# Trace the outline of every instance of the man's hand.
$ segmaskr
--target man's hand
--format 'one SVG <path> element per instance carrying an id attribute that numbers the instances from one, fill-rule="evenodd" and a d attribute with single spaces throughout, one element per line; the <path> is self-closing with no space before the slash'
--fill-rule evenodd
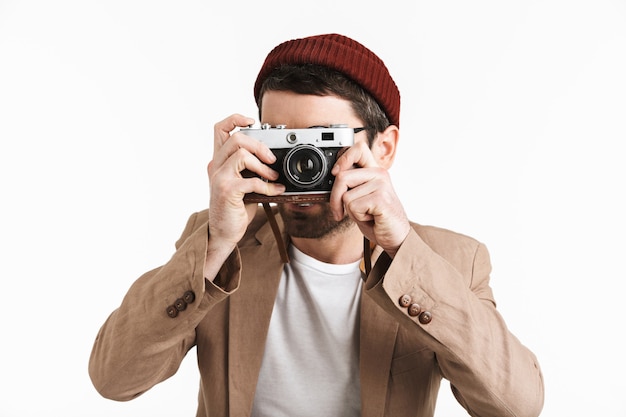
<path id="1" fill-rule="evenodd" d="M 346 151 L 337 161 L 331 173 L 336 177 L 330 199 L 331 209 L 337 221 L 347 214 L 356 222 L 364 236 L 381 247 L 393 258 L 409 232 L 410 226 L 408 219 L 391 183 L 388 171 L 377 164 L 375 157 L 365 141 L 357 143 Z"/>
<path id="2" fill-rule="evenodd" d="M 285 191 L 283 185 L 264 181 L 258 177 L 244 178 L 241 173 L 245 168 L 264 178 L 275 181 L 279 174 L 266 165 L 275 162 L 275 157 L 269 148 L 261 142 L 249 137 L 238 131 L 231 134 L 236 128 L 249 126 L 254 123 L 254 119 L 235 114 L 215 124 L 214 129 L 214 148 L 213 157 L 207 168 L 210 186 L 209 229 L 209 251 L 213 250 L 227 256 L 243 236 L 256 211 L 257 204 L 244 204 L 243 199 L 245 194 L 252 192 L 271 196 L 280 194 Z"/>

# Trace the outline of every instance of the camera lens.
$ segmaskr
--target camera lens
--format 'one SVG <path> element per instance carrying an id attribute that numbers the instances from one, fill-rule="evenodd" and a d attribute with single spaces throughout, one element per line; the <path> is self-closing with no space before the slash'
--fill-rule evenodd
<path id="1" fill-rule="evenodd" d="M 327 169 L 326 159 L 323 153 L 316 147 L 309 145 L 300 145 L 289 151 L 284 160 L 284 171 L 289 181 L 293 184 L 301 188 L 311 188 L 319 184 L 325 176 Z"/>

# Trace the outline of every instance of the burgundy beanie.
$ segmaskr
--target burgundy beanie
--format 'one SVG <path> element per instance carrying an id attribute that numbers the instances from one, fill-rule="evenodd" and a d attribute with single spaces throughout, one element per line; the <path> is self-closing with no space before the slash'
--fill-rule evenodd
<path id="1" fill-rule="evenodd" d="M 347 37 L 337 34 L 324 34 L 284 42 L 274 48 L 267 56 L 254 85 L 254 96 L 257 101 L 264 81 L 273 70 L 284 64 L 318 64 L 339 71 L 357 83 L 375 99 L 387 116 L 391 124 L 399 126 L 400 100 L 400 93 L 387 68 L 381 59 L 363 45 Z"/>

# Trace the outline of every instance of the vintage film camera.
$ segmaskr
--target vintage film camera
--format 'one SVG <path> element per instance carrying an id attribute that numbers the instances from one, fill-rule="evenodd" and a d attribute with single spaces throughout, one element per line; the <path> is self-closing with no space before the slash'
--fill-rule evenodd
<path id="1" fill-rule="evenodd" d="M 265 123 L 260 129 L 250 128 L 241 129 L 241 132 L 266 144 L 276 156 L 277 161 L 269 166 L 280 174 L 277 182 L 286 185 L 286 191 L 279 196 L 272 197 L 251 193 L 244 197 L 245 202 L 293 202 L 328 201 L 335 177 L 330 172 L 341 152 L 354 144 L 354 130 L 346 125 L 331 125 L 327 127 L 315 127 L 300 129 L 289 129 L 283 125 L 271 126 Z M 248 172 L 243 175 L 255 175 Z"/>

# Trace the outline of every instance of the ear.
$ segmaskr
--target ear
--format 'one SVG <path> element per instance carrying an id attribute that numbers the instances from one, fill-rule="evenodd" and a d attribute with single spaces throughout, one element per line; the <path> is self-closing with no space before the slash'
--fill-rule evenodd
<path id="1" fill-rule="evenodd" d="M 371 149 L 376 160 L 379 165 L 387 169 L 391 167 L 394 161 L 399 139 L 399 131 L 398 127 L 394 125 L 389 125 L 383 132 L 379 132 L 374 139 Z"/>

